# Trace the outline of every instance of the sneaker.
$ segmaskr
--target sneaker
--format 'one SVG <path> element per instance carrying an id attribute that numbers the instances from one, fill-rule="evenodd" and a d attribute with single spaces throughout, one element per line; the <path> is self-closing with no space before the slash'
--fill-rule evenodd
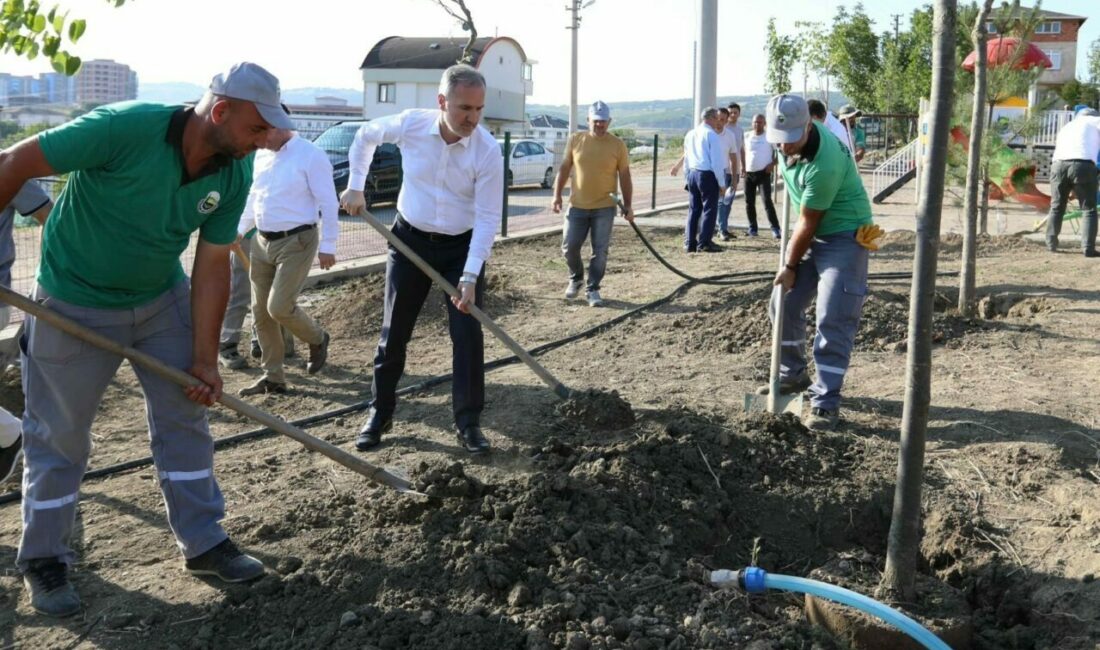
<path id="1" fill-rule="evenodd" d="M 265 574 L 264 564 L 257 559 L 241 552 L 229 538 L 197 557 L 185 560 L 185 568 L 193 575 L 209 575 L 214 576 L 225 582 L 232 583 L 246 582 L 261 577 Z"/>
<path id="2" fill-rule="evenodd" d="M 32 609 L 41 614 L 58 618 L 71 616 L 81 611 L 81 601 L 67 575 L 67 566 L 54 557 L 30 560 L 28 568 L 23 577 L 24 583 L 29 593 Z"/>
<path id="3" fill-rule="evenodd" d="M 725 242 L 731 240 L 732 238 L 730 233 L 725 231 L 720 233 L 720 239 Z"/>
<path id="4" fill-rule="evenodd" d="M 589 307 L 599 307 L 604 305 L 605 301 L 601 297 L 597 290 L 591 290 L 586 293 L 586 297 Z"/>
<path id="5" fill-rule="evenodd" d="M 780 383 L 780 395 L 792 395 L 800 393 L 806 390 L 812 385 L 812 381 L 808 375 L 804 374 L 791 378 L 781 378 Z M 770 385 L 766 384 L 756 389 L 756 395 L 768 395 L 770 392 Z"/>
<path id="6" fill-rule="evenodd" d="M 238 395 L 242 397 L 263 394 L 287 394 L 287 384 L 272 381 L 265 377 L 263 377 L 253 384 L 239 390 Z"/>
<path id="7" fill-rule="evenodd" d="M 6 482 L 12 475 L 22 455 L 22 436 L 20 435 L 12 444 L 6 447 L 0 448 L 0 483 Z"/>
<path id="8" fill-rule="evenodd" d="M 1084 257 L 1091 258 L 1100 257 L 1100 251 L 1094 250 L 1087 250 L 1083 252 Z"/>
<path id="9" fill-rule="evenodd" d="M 578 281 L 570 281 L 564 293 L 564 297 L 567 299 L 574 299 L 578 294 L 582 286 L 582 282 Z"/>
<path id="10" fill-rule="evenodd" d="M 262 356 L 262 351 L 260 347 L 259 343 L 257 339 L 253 338 L 250 344 L 250 356 L 255 359 L 260 359 Z"/>
<path id="11" fill-rule="evenodd" d="M 219 364 L 225 368 L 231 370 L 243 369 L 247 364 L 246 360 L 240 355 L 236 345 L 231 347 L 227 346 L 219 349 Z"/>
<path id="12" fill-rule="evenodd" d="M 754 238 L 758 236 L 758 230 L 754 228 L 752 228 L 748 230 L 747 236 L 751 238 Z"/>
<path id="13" fill-rule="evenodd" d="M 782 234 L 780 228 L 776 227 L 775 226 L 772 230 L 773 238 L 777 240 L 781 239 L 782 238 Z"/>
<path id="14" fill-rule="evenodd" d="M 831 431 L 836 429 L 839 421 L 839 411 L 812 407 L 811 414 L 806 420 L 804 424 L 808 429 L 815 431 Z"/>

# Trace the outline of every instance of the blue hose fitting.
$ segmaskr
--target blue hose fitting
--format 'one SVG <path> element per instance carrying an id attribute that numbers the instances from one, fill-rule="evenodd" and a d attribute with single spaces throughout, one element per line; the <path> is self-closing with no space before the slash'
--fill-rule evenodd
<path id="1" fill-rule="evenodd" d="M 767 572 L 759 567 L 746 567 L 738 572 L 738 584 L 740 588 L 748 593 L 763 593 L 766 589 L 766 583 Z"/>

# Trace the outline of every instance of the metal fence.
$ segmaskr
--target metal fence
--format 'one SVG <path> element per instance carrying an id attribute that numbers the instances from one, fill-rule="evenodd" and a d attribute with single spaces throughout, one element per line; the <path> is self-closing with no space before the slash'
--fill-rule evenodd
<path id="1" fill-rule="evenodd" d="M 509 237 L 542 228 L 560 225 L 564 214 L 551 213 L 552 189 L 543 186 L 547 178 L 547 168 L 530 167 L 528 163 L 535 160 L 535 155 L 513 156 L 517 151 L 530 150 L 524 143 L 538 141 L 508 136 L 510 163 L 506 172 L 513 180 L 511 187 L 506 187 L 500 232 Z M 639 210 L 685 201 L 683 176 L 670 176 L 669 171 L 682 152 L 679 147 L 667 151 L 659 137 L 654 136 L 645 151 L 632 156 L 631 173 L 634 189 L 633 208 Z M 14 232 L 16 259 L 12 271 L 13 289 L 28 295 L 32 289 L 38 264 L 41 241 L 41 229 L 34 220 L 18 218 Z M 387 249 L 384 239 L 360 218 L 340 214 L 341 231 L 337 246 L 337 262 L 348 262 L 381 254 Z M 372 202 L 371 212 L 386 224 L 391 223 L 397 214 L 394 198 L 382 196 Z M 64 179 L 49 178 L 38 180 L 55 199 L 64 187 Z M 195 238 L 181 257 L 185 271 L 189 272 L 194 256 Z M 561 152 L 553 151 L 550 182 L 557 172 L 561 159 Z M 12 322 L 22 320 L 22 313 L 14 312 Z M 568 184 L 564 193 L 568 205 Z"/>

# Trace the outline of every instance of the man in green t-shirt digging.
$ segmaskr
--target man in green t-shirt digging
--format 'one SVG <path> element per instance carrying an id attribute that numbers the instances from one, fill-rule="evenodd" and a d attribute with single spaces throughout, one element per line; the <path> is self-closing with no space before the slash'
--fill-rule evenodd
<path id="1" fill-rule="evenodd" d="M 804 424 L 814 430 L 833 430 L 838 423 L 841 392 L 867 291 L 868 251 L 861 239 L 871 222 L 871 206 L 853 159 L 826 127 L 811 120 L 806 100 L 792 95 L 777 95 L 770 100 L 766 111 L 767 139 L 780 149 L 780 169 L 793 213 L 800 215 L 786 252 L 785 265 L 774 281 L 785 290 L 781 364 L 781 392 L 788 395 L 810 388 L 811 414 Z M 817 372 L 816 381 L 810 382 L 805 355 L 805 311 L 816 295 L 816 333 L 812 351 Z M 767 386 L 757 392 L 767 393 Z"/>
<path id="2" fill-rule="evenodd" d="M 147 370 L 134 365 L 146 402 L 152 451 L 172 531 L 190 572 L 238 583 L 264 575 L 263 563 L 237 550 L 220 524 L 225 503 L 212 473 L 213 447 L 205 409 L 219 398 L 223 385 L 218 373 L 218 337 L 228 295 L 229 253 L 251 183 L 252 153 L 265 142 L 269 129 L 292 126 L 281 107 L 278 79 L 256 64 L 240 63 L 214 78 L 207 93 L 195 108 L 136 102 L 108 105 L 0 152 L 0 206 L 9 202 L 25 179 L 69 172 L 68 181 L 45 225 L 34 298 L 67 318 L 198 377 L 204 384 L 185 390 Z M 24 418 L 23 533 L 17 557 L 34 610 L 53 617 L 79 613 L 82 604 L 67 575 L 76 557 L 71 545 L 80 482 L 89 458 L 91 425 L 103 393 L 121 363 L 121 357 L 88 345 L 43 322 L 28 317 L 22 348 L 22 379 L 27 401 Z M 190 283 L 179 260 L 196 230 L 199 236 Z"/>

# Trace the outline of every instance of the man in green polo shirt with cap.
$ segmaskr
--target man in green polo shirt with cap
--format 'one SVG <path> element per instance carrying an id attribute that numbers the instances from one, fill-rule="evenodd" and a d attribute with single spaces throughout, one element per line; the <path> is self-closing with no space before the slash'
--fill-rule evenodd
<path id="1" fill-rule="evenodd" d="M 207 93 L 195 108 L 136 102 L 108 105 L 0 152 L 0 205 L 8 203 L 25 179 L 69 172 L 69 179 L 45 225 L 34 299 L 64 316 L 199 378 L 203 385 L 185 390 L 139 366 L 134 367 L 146 399 L 152 451 L 172 530 L 190 572 L 239 583 L 264 574 L 261 562 L 237 550 L 220 524 L 225 504 L 212 472 L 213 446 L 204 408 L 218 399 L 222 386 L 217 363 L 219 331 L 228 296 L 229 252 L 251 183 L 251 154 L 266 140 L 268 129 L 292 126 L 281 107 L 278 79 L 256 64 L 240 63 L 214 78 Z M 81 610 L 80 600 L 67 575 L 76 557 L 70 545 L 80 484 L 90 453 L 90 430 L 99 400 L 123 360 L 29 317 L 22 342 L 22 378 L 27 402 L 24 418 L 23 534 L 17 557 L 34 610 L 52 616 L 68 616 Z M 195 230 L 200 234 L 189 282 L 179 259 Z"/>
<path id="2" fill-rule="evenodd" d="M 841 387 L 847 370 L 867 290 L 868 250 L 861 241 L 871 223 L 871 205 L 851 155 L 824 125 L 811 120 L 806 99 L 791 95 L 777 95 L 770 100 L 766 110 L 767 139 L 780 150 L 780 169 L 793 211 L 800 215 L 786 252 L 785 265 L 774 281 L 785 289 L 781 365 L 781 392 L 794 393 L 810 388 L 811 414 L 804 424 L 814 430 L 833 430 L 838 424 Z M 812 350 L 818 376 L 812 383 L 808 375 L 805 354 L 805 312 L 816 294 L 816 332 Z M 767 393 L 767 386 L 757 392 Z"/>

